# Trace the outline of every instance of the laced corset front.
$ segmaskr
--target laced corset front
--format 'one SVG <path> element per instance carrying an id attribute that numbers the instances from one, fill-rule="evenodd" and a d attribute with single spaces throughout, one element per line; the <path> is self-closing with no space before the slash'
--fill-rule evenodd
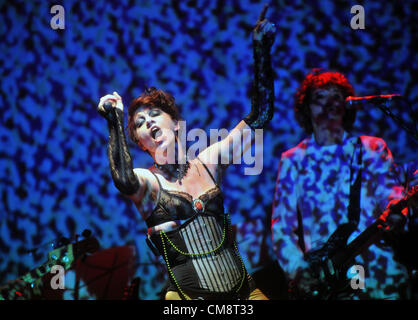
<path id="1" fill-rule="evenodd" d="M 163 189 L 160 184 L 160 193 L 156 208 L 146 221 L 149 229 L 149 238 L 166 262 L 173 286 L 177 291 L 210 292 L 230 292 L 240 287 L 245 276 L 245 268 L 240 258 L 233 241 L 230 225 L 229 218 L 224 212 L 223 201 L 223 194 L 217 185 L 195 199 L 188 193 Z M 178 221 L 179 226 L 169 231 L 155 231 L 154 227 L 160 224 L 172 221 Z"/>

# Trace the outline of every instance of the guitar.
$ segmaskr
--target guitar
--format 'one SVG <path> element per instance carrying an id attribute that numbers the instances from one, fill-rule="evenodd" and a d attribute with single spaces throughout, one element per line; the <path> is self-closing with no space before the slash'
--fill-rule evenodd
<path id="1" fill-rule="evenodd" d="M 338 294 L 344 294 L 349 289 L 350 285 L 349 280 L 346 276 L 348 268 L 353 265 L 354 258 L 368 248 L 369 246 L 382 238 L 382 230 L 388 226 L 384 218 L 380 217 L 369 226 L 353 240 L 347 245 L 347 241 L 349 237 L 356 228 L 356 224 L 347 223 L 342 225 L 333 233 L 325 244 L 321 248 L 310 251 L 305 255 L 305 259 L 309 264 L 314 277 L 318 278 L 321 272 L 325 280 L 321 284 L 311 287 L 310 294 L 300 292 L 294 283 L 290 287 L 290 296 L 294 299 L 313 299 L 330 300 L 338 298 Z M 414 186 L 405 197 L 395 204 L 389 207 L 386 219 L 390 216 L 395 215 L 402 215 L 401 211 L 406 207 L 417 206 L 417 200 L 418 186 Z"/>
<path id="2" fill-rule="evenodd" d="M 69 270 L 75 261 L 86 254 L 96 252 L 100 247 L 97 239 L 89 235 L 87 238 L 81 241 L 57 248 L 48 253 L 48 260 L 40 266 L 32 270 L 15 280 L 0 287 L 0 300 L 18 300 L 41 299 L 45 288 L 46 290 L 49 287 L 44 284 L 50 285 L 49 281 L 44 281 L 51 273 L 51 269 L 56 265 L 62 266 L 64 270 Z"/>

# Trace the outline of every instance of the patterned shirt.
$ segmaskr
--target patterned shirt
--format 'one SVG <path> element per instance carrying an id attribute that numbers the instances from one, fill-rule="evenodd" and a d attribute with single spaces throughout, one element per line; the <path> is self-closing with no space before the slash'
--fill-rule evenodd
<path id="1" fill-rule="evenodd" d="M 398 181 L 392 155 L 383 139 L 367 136 L 361 136 L 361 143 L 359 138 L 350 136 L 345 131 L 342 143 L 328 146 L 317 145 L 313 136 L 305 139 L 295 147 L 283 153 L 280 161 L 273 204 L 272 227 L 273 247 L 279 263 L 289 278 L 293 278 L 303 262 L 303 246 L 306 251 L 318 248 L 325 243 L 338 226 L 348 221 L 348 211 L 350 188 L 361 169 L 361 204 L 360 217 L 357 230 L 349 237 L 348 243 L 376 219 L 384 210 L 389 200 L 403 197 L 403 189 Z M 361 294 L 366 297 L 377 299 L 398 299 L 397 289 L 406 279 L 406 270 L 402 265 L 393 260 L 393 251 L 382 243 L 371 246 L 356 258 L 356 263 L 363 266 L 365 271 L 365 288 Z M 297 237 L 298 231 L 301 237 Z"/>

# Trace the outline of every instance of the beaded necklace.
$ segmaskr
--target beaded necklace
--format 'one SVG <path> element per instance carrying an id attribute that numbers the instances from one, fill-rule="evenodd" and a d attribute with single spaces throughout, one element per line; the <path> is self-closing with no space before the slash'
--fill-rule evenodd
<path id="1" fill-rule="evenodd" d="M 190 164 L 188 160 L 187 159 L 185 164 L 168 164 L 160 165 L 156 163 L 154 163 L 154 167 L 155 167 L 166 173 L 169 177 L 174 177 L 180 181 L 182 180 L 187 173 L 188 169 L 190 168 Z"/>
<path id="2" fill-rule="evenodd" d="M 187 172 L 190 167 L 190 162 L 188 161 L 187 154 L 185 157 L 185 163 L 178 163 L 159 165 L 161 164 L 154 163 L 154 167 L 159 169 L 165 173 L 170 177 L 174 177 L 181 182 L 182 178 L 186 176 Z M 175 154 L 175 159 L 178 159 L 178 146 L 176 143 Z"/>

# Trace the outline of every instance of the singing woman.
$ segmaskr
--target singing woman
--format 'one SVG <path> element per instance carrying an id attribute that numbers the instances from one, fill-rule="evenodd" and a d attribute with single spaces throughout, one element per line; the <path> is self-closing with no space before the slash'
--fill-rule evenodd
<path id="1" fill-rule="evenodd" d="M 109 131 L 108 155 L 113 181 L 118 190 L 132 200 L 148 227 L 148 242 L 164 259 L 170 280 L 170 284 L 165 296 L 166 300 L 189 299 L 268 299 L 256 286 L 247 271 L 232 237 L 230 220 L 224 211 L 223 201 L 224 197 L 216 177 L 232 160 L 236 152 L 244 153 L 252 144 L 251 135 L 242 142 L 242 148 L 234 148 L 233 140 L 241 135 L 245 128 L 255 129 L 264 127 L 273 116 L 274 89 L 270 57 L 270 50 L 274 40 L 275 27 L 265 17 L 267 7 L 264 7 L 253 33 L 254 55 L 254 93 L 251 105 L 251 112 L 223 140 L 211 145 L 199 153 L 195 159 L 189 159 L 183 145 L 179 142 L 178 131 L 181 118 L 173 96 L 167 92 L 152 87 L 147 89 L 141 96 L 133 100 L 128 109 L 128 135 L 140 148 L 148 153 L 154 160 L 154 165 L 149 168 L 133 168 L 124 130 L 124 116 L 122 99 L 117 92 L 101 97 L 98 107 L 99 113 L 107 120 Z"/>

